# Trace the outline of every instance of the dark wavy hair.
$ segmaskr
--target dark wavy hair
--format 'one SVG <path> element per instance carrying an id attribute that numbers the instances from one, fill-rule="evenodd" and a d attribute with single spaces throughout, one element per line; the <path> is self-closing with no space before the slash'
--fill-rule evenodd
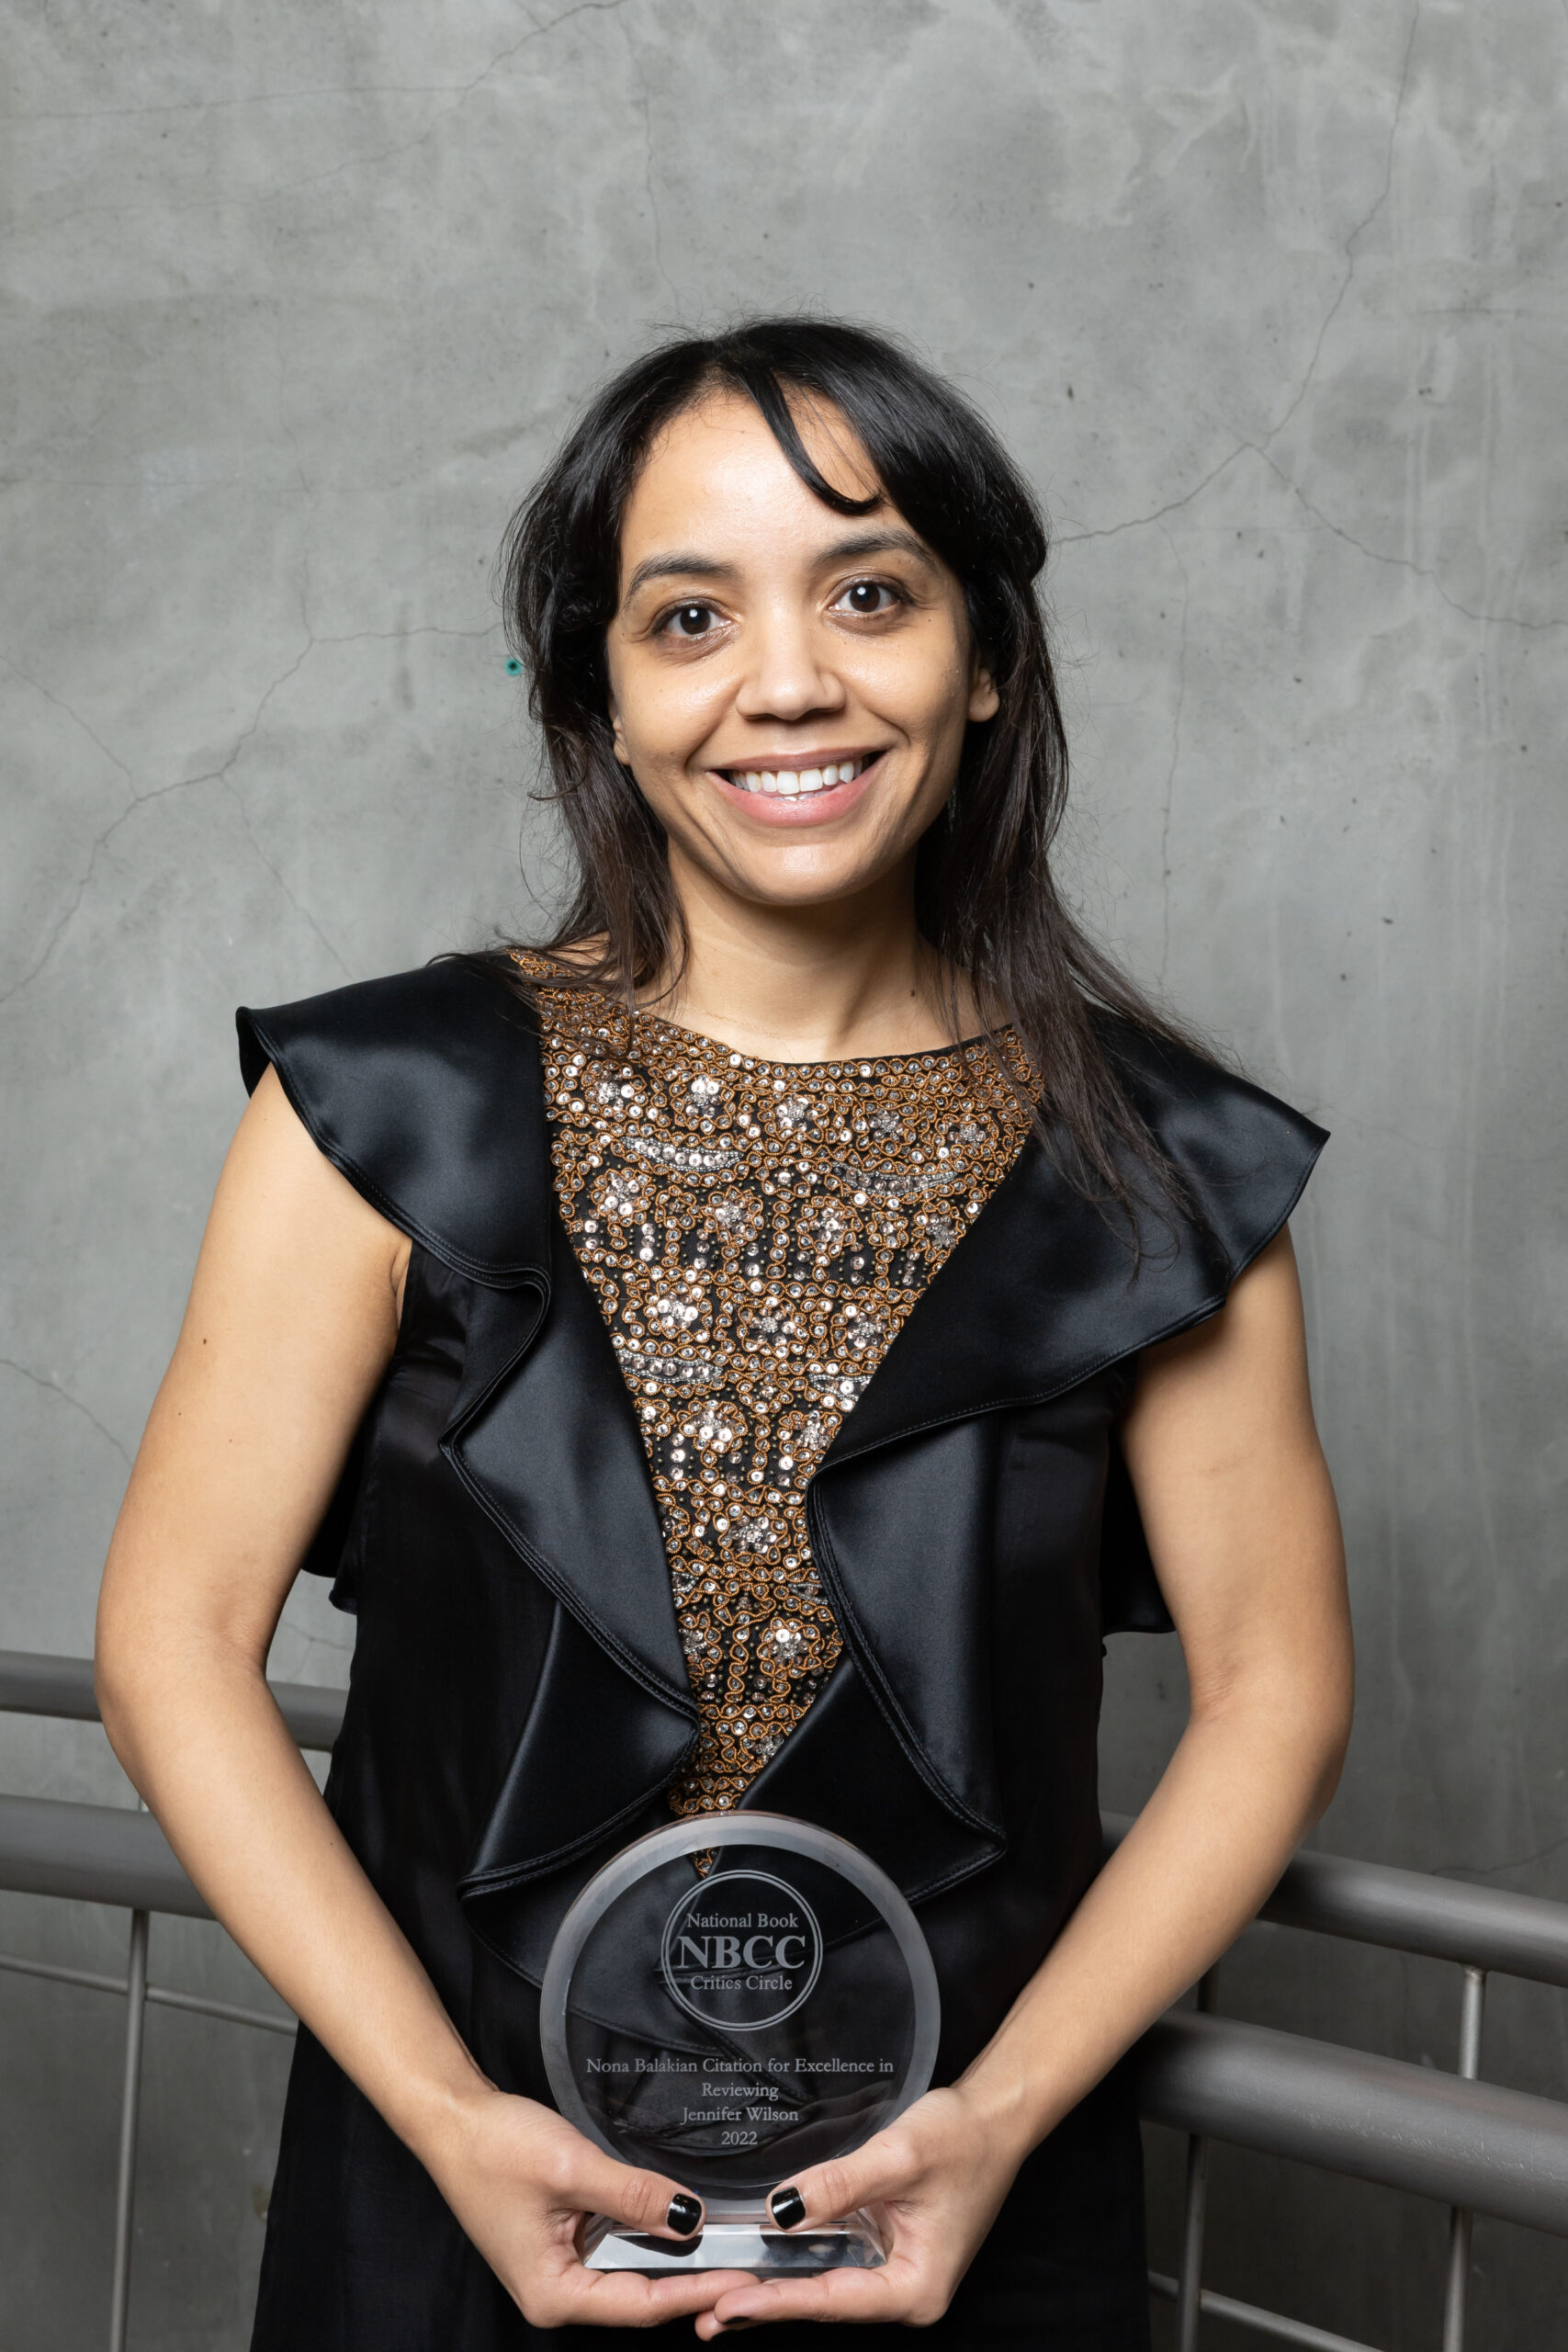
<path id="1" fill-rule="evenodd" d="M 846 322 L 809 318 L 758 318 L 718 335 L 671 340 L 624 369 L 598 393 L 508 527 L 500 571 L 509 639 L 525 668 L 575 868 L 573 894 L 544 952 L 600 942 L 596 956 L 576 958 L 561 978 L 633 1001 L 652 985 L 672 986 L 683 967 L 688 944 L 660 822 L 612 746 L 605 634 L 618 605 L 621 518 L 654 437 L 673 417 L 717 391 L 753 401 L 796 474 L 829 509 L 858 516 L 888 501 L 962 582 L 969 625 L 1000 697 L 995 717 L 968 726 L 953 791 L 917 851 L 916 916 L 919 932 L 951 972 L 966 975 L 984 1018 L 1011 1023 L 1042 1080 L 1039 1117 L 1072 1180 L 1128 1211 L 1150 1177 L 1156 1193 L 1180 1200 L 1183 1187 L 1129 1100 L 1114 1051 L 1117 1023 L 1190 1050 L 1192 1044 L 1084 933 L 1063 899 L 1050 863 L 1068 797 L 1068 756 L 1048 636 L 1037 593 L 1049 542 L 1031 489 L 980 415 L 951 387 L 888 337 Z M 795 424 L 791 400 L 827 404 L 846 419 L 868 457 L 881 492 L 859 501 L 833 488 L 812 460 Z M 957 1037 L 957 987 L 946 1008 Z"/>

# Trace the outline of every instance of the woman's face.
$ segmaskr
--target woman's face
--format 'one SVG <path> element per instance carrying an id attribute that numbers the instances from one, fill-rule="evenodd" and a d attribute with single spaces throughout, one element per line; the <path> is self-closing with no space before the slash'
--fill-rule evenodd
<path id="1" fill-rule="evenodd" d="M 717 395 L 674 419 L 654 444 L 623 517 L 619 607 L 607 635 L 615 746 L 668 832 L 677 880 L 687 864 L 721 889 L 757 905 L 806 907 L 855 896 L 911 867 L 916 843 L 944 804 L 956 775 L 966 723 L 993 716 L 998 696 L 971 644 L 960 584 L 889 503 L 848 518 L 823 505 L 795 475 L 757 409 L 742 397 Z M 865 454 L 837 412 L 796 412 L 813 458 L 834 487 L 862 498 L 877 489 Z"/>

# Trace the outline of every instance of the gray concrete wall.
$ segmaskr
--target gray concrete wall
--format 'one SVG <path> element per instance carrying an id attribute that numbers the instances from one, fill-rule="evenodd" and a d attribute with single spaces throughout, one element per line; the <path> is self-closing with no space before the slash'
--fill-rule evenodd
<path id="1" fill-rule="evenodd" d="M 1324 1845 L 1525 1890 L 1568 1894 L 1560 1497 L 1563 1480 L 1561 995 L 1568 865 L 1558 746 L 1565 637 L 1562 281 L 1565 20 L 1554 0 L 791 0 L 354 6 L 39 0 L 8 10 L 7 136 L 4 878 L 4 1645 L 85 1651 L 98 1566 L 239 1104 L 230 1011 L 408 964 L 515 920 L 552 887 L 547 828 L 487 581 L 501 526 L 588 385 L 656 330 L 761 306 L 824 305 L 907 330 L 993 414 L 1049 501 L 1081 786 L 1075 854 L 1086 902 L 1139 969 L 1337 1135 L 1299 1223 L 1323 1418 L 1348 1521 L 1362 1657 L 1361 1721 Z M 165 2013 L 152 2019 L 132 2334 L 140 2352 L 244 2345 L 286 2046 Z M 51 2352 L 100 2340 L 106 2289 L 118 2013 L 99 1996 L 0 1977 L 0 2341 Z M 1391 2348 L 1433 2345 L 1442 2219 L 1404 2200 L 1223 2158 L 1210 2278 Z M 1458 2010 L 1448 1973 L 1259 1934 L 1226 1974 L 1237 2011 L 1446 2065 Z M 1483 2227 L 1475 2343 L 1515 2352 L 1556 2342 L 1568 2280 L 1562 2247 Z M 1170 1644 L 1117 1645 L 1107 1794 L 1133 1802 L 1175 1735 L 1181 1678 Z M 126 1800 L 96 1732 L 0 1722 L 0 1787 Z M 1501 1988 L 1487 2056 L 1501 2079 L 1568 2092 L 1562 2005 Z M 124 1920 L 2 1900 L 0 1946 L 110 1967 Z M 153 1951 L 164 1980 L 262 1997 L 215 1930 L 159 1926 Z M 291 1606 L 276 1667 L 340 1679 L 345 1633 L 312 1596 Z M 1158 2156 L 1157 2250 L 1171 2267 L 1169 2167 Z"/>

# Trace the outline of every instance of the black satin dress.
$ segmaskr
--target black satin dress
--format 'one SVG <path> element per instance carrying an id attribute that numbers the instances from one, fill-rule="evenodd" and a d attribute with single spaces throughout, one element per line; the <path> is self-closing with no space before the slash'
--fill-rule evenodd
<path id="1" fill-rule="evenodd" d="M 537 1990 L 555 1930 L 579 1887 L 631 1838 L 668 1819 L 666 1797 L 698 1729 L 650 1479 L 629 1391 L 555 1204 L 537 1040 L 526 1010 L 486 972 L 453 962 L 239 1019 L 247 1084 L 270 1063 L 319 1148 L 412 1243 L 399 1341 L 309 1559 L 358 1619 L 350 1694 L 327 1788 L 333 1813 L 482 2067 L 500 2086 L 547 2101 L 537 2038 Z M 937 2080 L 951 2080 L 984 2044 L 1092 1879 L 1100 1860 L 1095 1747 L 1105 1631 L 1168 1628 L 1116 1439 L 1144 1347 L 1205 1319 L 1292 1211 L 1324 1140 L 1321 1130 L 1248 1083 L 1112 1025 L 1106 1040 L 1195 1204 L 1190 1220 L 1148 1215 L 1134 1251 L 1032 1139 L 917 1303 L 816 1472 L 806 1500 L 812 1551 L 845 1651 L 808 1712 L 741 1801 L 822 1824 L 868 1851 L 915 1904 L 935 1960 L 943 2008 Z M 299 2032 L 270 2214 L 252 2352 L 520 2352 L 535 2339 L 419 2165 L 306 2030 Z M 1114 2074 L 1032 2156 L 934 2338 L 941 2346 L 1143 2352 L 1148 2337 L 1137 2119 Z"/>

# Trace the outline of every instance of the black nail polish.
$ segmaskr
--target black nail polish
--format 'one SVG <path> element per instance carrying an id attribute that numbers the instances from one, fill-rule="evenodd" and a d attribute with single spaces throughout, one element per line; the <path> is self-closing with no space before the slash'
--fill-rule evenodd
<path id="1" fill-rule="evenodd" d="M 774 2191 L 769 2200 L 769 2208 L 775 2226 L 784 2230 L 793 2229 L 804 2219 L 806 2211 L 805 2202 L 798 2189 L 792 2185 Z"/>
<path id="2" fill-rule="evenodd" d="M 691 2236 L 698 2228 L 702 2220 L 702 2208 L 697 2199 L 683 2192 L 676 2195 L 671 2201 L 667 2214 L 667 2226 L 682 2236 Z"/>

